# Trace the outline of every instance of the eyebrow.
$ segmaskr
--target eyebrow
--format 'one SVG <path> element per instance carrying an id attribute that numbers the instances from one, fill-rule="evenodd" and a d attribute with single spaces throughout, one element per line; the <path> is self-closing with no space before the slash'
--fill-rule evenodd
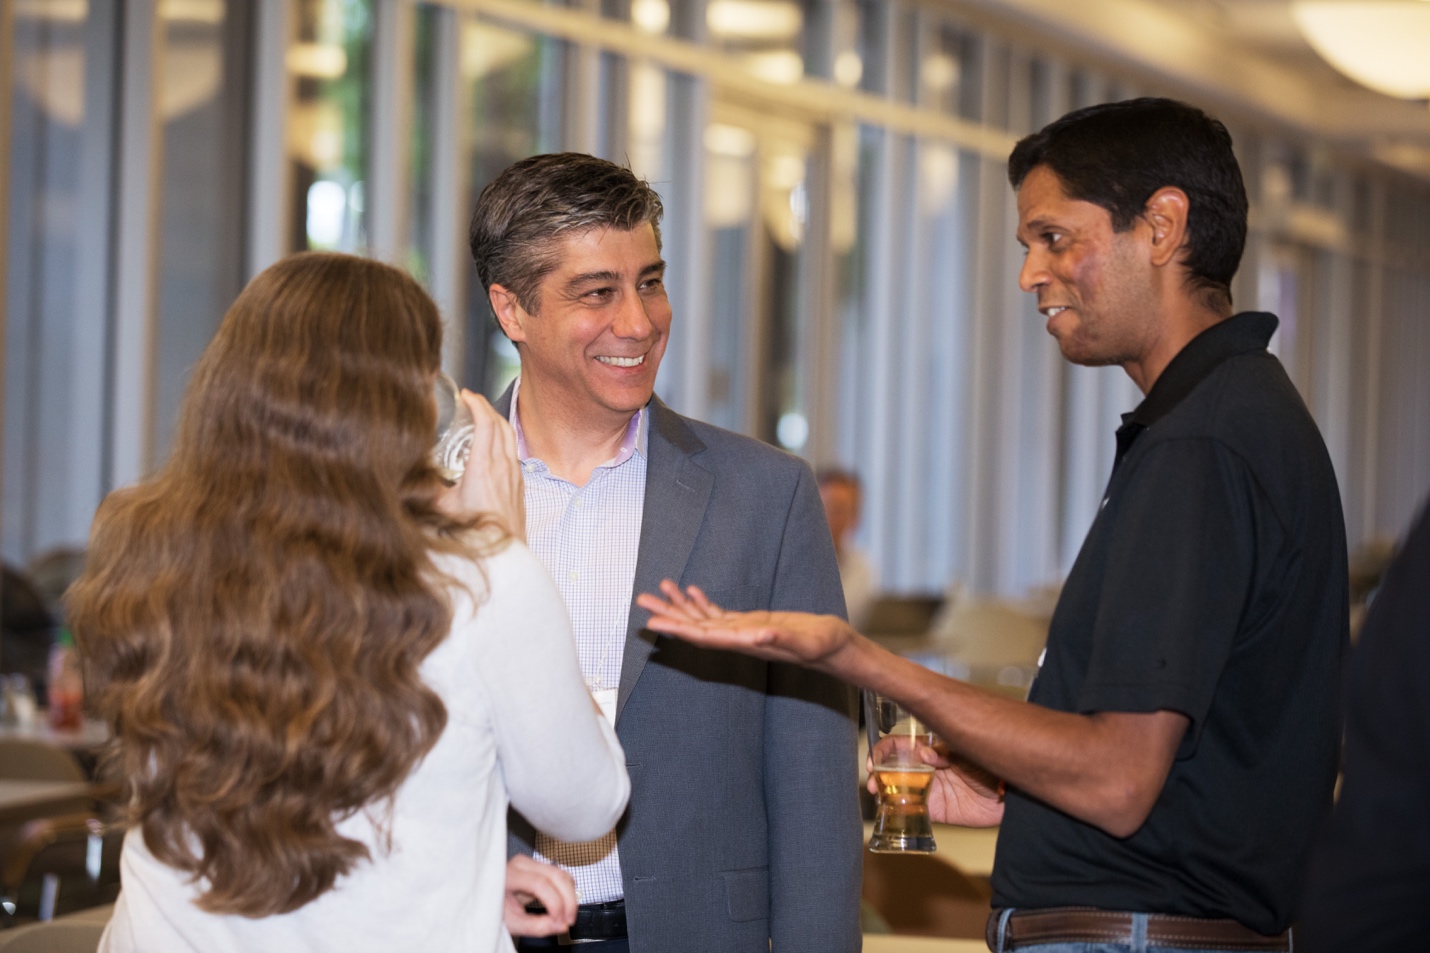
<path id="1" fill-rule="evenodd" d="M 612 282 L 619 281 L 620 276 L 617 272 L 606 270 L 579 274 L 569 279 L 566 283 L 567 288 L 594 282 Z"/>
<path id="2" fill-rule="evenodd" d="M 620 273 L 608 270 L 576 274 L 565 283 L 567 288 L 574 288 L 586 284 L 598 282 L 619 282 L 622 277 Z M 638 277 L 642 277 L 657 271 L 665 270 L 667 263 L 663 260 L 658 260 L 647 265 L 638 273 Z"/>

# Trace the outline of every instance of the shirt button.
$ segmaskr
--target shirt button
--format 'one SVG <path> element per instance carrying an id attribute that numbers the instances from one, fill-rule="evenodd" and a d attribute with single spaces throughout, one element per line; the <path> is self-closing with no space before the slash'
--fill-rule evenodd
<path id="1" fill-rule="evenodd" d="M 582 500 L 579 496 L 573 500 L 572 504 L 574 507 L 579 509 L 582 505 Z"/>
<path id="2" fill-rule="evenodd" d="M 570 570 L 568 573 L 568 579 L 573 582 L 578 581 L 578 572 L 575 570 Z"/>

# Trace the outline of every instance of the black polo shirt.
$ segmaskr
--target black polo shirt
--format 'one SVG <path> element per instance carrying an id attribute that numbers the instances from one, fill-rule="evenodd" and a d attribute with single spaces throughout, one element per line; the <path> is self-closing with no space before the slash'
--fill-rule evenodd
<path id="1" fill-rule="evenodd" d="M 1339 751 L 1338 678 L 1348 634 L 1348 591 L 1344 525 L 1336 480 L 1321 436 L 1289 378 L 1265 347 L 1278 322 L 1270 313 L 1240 313 L 1206 330 L 1178 353 L 1118 432 L 1118 455 L 1105 498 L 1066 582 L 1051 623 L 1047 652 L 1029 701 L 1066 712 L 1174 710 L 1190 718 L 1190 726 L 1152 813 L 1136 834 L 1121 840 L 1010 788 L 992 880 L 995 905 L 1028 908 L 1070 906 L 1234 919 L 1265 934 L 1281 932 L 1291 921 L 1313 831 L 1330 804 Z"/>

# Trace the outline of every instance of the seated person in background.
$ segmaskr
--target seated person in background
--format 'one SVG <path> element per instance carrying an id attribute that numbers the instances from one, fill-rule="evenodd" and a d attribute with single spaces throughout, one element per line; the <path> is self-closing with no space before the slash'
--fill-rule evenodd
<path id="1" fill-rule="evenodd" d="M 849 623 L 857 628 L 864 624 L 878 591 L 878 572 L 866 555 L 852 543 L 852 537 L 861 522 L 862 488 L 859 478 L 851 471 L 829 468 L 820 471 L 817 478 L 821 498 L 834 542 Z"/>
<path id="2" fill-rule="evenodd" d="M 124 785 L 131 823 L 121 861 L 122 889 L 102 950 L 512 951 L 503 923 L 506 813 L 509 801 L 541 827 L 571 840 L 599 836 L 621 815 L 630 789 L 619 745 L 582 684 L 565 610 L 553 583 L 523 543 L 522 491 L 512 431 L 479 397 L 463 395 L 478 424 L 470 463 L 457 486 L 445 487 L 429 457 L 437 417 L 432 385 L 439 370 L 441 327 L 437 309 L 412 279 L 387 265 L 342 255 L 304 254 L 281 261 L 257 277 L 237 299 L 193 374 L 170 462 L 153 478 L 110 495 L 96 516 L 86 572 L 70 591 L 70 619 L 88 668 L 92 700 L 117 733 L 108 767 Z"/>
<path id="3" fill-rule="evenodd" d="M 22 675 L 34 691 L 40 704 L 44 703 L 49 657 L 54 635 L 55 622 L 39 590 L 26 575 L 5 564 L 3 568 L 3 587 L 0 591 L 0 675 Z"/>

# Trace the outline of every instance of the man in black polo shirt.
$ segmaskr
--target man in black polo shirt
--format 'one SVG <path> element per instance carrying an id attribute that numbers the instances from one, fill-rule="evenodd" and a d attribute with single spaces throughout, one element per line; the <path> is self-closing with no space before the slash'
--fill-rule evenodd
<path id="1" fill-rule="evenodd" d="M 1139 100 L 1079 110 L 1020 142 L 1010 158 L 1010 179 L 1018 192 L 1019 240 L 1028 250 L 1019 285 L 1033 293 L 1066 359 L 1083 365 L 1119 364 L 1147 396 L 1119 428 L 1113 477 L 1052 618 L 1046 657 L 1027 703 L 1011 701 L 927 671 L 886 652 L 829 616 L 727 613 L 666 583 L 666 602 L 644 595 L 640 603 L 657 614 L 648 627 L 713 645 L 799 661 L 894 697 L 931 722 L 947 747 L 923 756 L 938 769 L 931 804 L 937 820 L 1002 826 L 992 879 L 995 912 L 988 929 L 993 950 L 1099 950 L 1285 950 L 1312 833 L 1331 800 L 1338 751 L 1337 681 L 1347 637 L 1347 578 L 1344 529 L 1335 477 L 1318 430 L 1278 361 L 1265 350 L 1277 322 L 1270 314 L 1232 312 L 1229 286 L 1245 246 L 1247 203 L 1226 128 L 1196 109 L 1166 100 Z"/>

